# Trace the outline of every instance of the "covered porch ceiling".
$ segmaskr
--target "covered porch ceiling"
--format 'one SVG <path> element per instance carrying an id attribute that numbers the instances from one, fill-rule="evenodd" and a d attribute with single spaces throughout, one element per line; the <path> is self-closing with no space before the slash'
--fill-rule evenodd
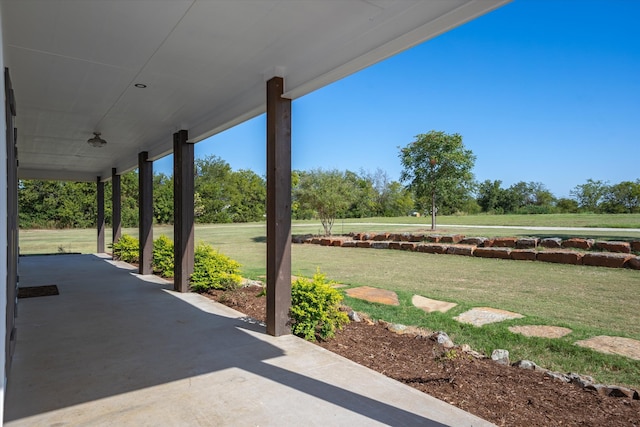
<path id="1" fill-rule="evenodd" d="M 172 133 L 187 128 L 191 142 L 197 142 L 265 112 L 265 80 L 277 75 L 285 78 L 285 96 L 293 100 L 495 9 L 510 0 L 347 0 L 341 1 L 291 0 L 127 0 L 1 0 L 5 65 L 10 69 L 17 105 L 19 177 L 23 179 L 50 179 L 92 181 L 98 176 L 109 178 L 114 167 L 119 174 L 137 167 L 138 153 L 147 150 L 152 161 L 172 152 Z M 94 148 L 86 143 L 98 131 L 108 143 L 104 148 Z"/>

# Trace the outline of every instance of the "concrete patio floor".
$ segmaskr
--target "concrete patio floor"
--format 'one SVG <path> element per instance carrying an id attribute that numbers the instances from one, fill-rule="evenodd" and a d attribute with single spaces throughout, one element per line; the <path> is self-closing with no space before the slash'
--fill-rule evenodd
<path id="1" fill-rule="evenodd" d="M 174 293 L 167 282 L 153 276 L 138 276 L 130 265 L 113 261 L 105 255 L 24 256 L 20 260 L 20 287 L 57 284 L 60 295 L 20 299 L 18 308 L 16 348 L 7 386 L 4 423 L 9 426 L 58 425 L 204 426 L 371 425 L 482 426 L 491 424 L 454 407 L 293 336 L 273 337 L 266 335 L 262 326 L 243 320 L 242 314 L 199 295 Z"/>

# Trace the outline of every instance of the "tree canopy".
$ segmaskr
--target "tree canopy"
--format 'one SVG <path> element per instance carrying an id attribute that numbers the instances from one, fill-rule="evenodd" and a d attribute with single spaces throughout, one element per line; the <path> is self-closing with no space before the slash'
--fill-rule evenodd
<path id="1" fill-rule="evenodd" d="M 474 177 L 472 172 L 475 162 L 475 155 L 464 146 L 461 134 L 448 134 L 438 131 L 430 131 L 429 133 L 417 135 L 415 141 L 400 149 L 400 155 L 402 170 L 400 178 L 402 182 L 408 183 L 408 188 L 413 192 L 418 209 L 431 212 L 432 220 L 432 229 L 436 228 L 436 213 L 438 209 L 460 203 L 465 199 L 469 197 L 474 185 Z"/>

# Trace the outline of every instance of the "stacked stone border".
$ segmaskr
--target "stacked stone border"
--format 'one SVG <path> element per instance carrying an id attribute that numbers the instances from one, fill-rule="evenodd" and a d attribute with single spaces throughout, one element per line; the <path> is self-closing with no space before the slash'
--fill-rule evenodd
<path id="1" fill-rule="evenodd" d="M 640 241 L 603 241 L 580 238 L 563 239 L 559 238 L 507 237 L 488 238 L 484 237 L 468 237 L 459 234 L 449 235 L 439 235 L 423 233 L 350 233 L 349 235 L 321 237 L 310 235 L 294 235 L 292 239 L 293 243 L 329 246 L 400 250 L 436 254 L 444 254 L 515 260 L 538 261 L 556 263 L 640 270 Z"/>

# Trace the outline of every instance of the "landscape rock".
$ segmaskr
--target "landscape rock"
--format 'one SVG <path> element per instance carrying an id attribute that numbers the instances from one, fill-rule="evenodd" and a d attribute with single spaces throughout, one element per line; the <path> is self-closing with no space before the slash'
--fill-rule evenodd
<path id="1" fill-rule="evenodd" d="M 635 252 L 640 252 L 640 240 L 635 240 L 630 242 L 630 246 L 632 251 Z"/>
<path id="2" fill-rule="evenodd" d="M 509 358 L 509 354 L 508 350 L 500 349 L 496 349 L 492 351 L 491 359 L 494 361 L 499 364 L 506 365 L 510 365 Z"/>
<path id="3" fill-rule="evenodd" d="M 566 375 L 561 373 L 550 371 L 544 372 L 544 376 L 566 383 L 570 383 L 570 379 Z"/>
<path id="4" fill-rule="evenodd" d="M 569 248 L 575 248 L 580 249 L 587 250 L 591 249 L 594 243 L 594 239 L 575 238 L 571 238 L 566 240 L 562 241 L 562 247 Z"/>
<path id="5" fill-rule="evenodd" d="M 440 331 L 433 333 L 429 338 L 434 341 L 441 345 L 446 349 L 453 348 L 455 345 L 446 332 Z"/>
<path id="6" fill-rule="evenodd" d="M 512 248 L 516 246 L 516 241 L 517 243 L 518 238 L 514 237 L 498 237 L 492 240 L 491 247 L 507 247 Z"/>
<path id="7" fill-rule="evenodd" d="M 532 370 L 536 370 L 536 368 L 538 368 L 537 364 L 531 361 L 527 360 L 521 360 L 516 362 L 515 362 L 511 365 L 513 366 L 521 369 Z"/>
<path id="8" fill-rule="evenodd" d="M 610 252 L 627 253 L 631 253 L 631 247 L 629 242 L 616 241 L 597 241 L 594 246 L 595 248 Z"/>
<path id="9" fill-rule="evenodd" d="M 357 246 L 357 242 L 354 240 L 347 240 L 342 243 L 342 247 L 355 247 Z"/>
<path id="10" fill-rule="evenodd" d="M 407 326 L 402 324 L 389 324 L 387 327 L 388 330 L 392 332 L 400 334 L 404 334 L 406 332 L 407 328 Z"/>
<path id="11" fill-rule="evenodd" d="M 368 240 L 361 240 L 356 243 L 356 246 L 360 248 L 370 248 L 371 244 L 372 243 Z"/>
<path id="12" fill-rule="evenodd" d="M 584 389 L 596 391 L 599 395 L 611 397 L 617 397 L 628 398 L 634 400 L 638 400 L 640 399 L 638 391 L 624 387 L 600 384 L 589 384 Z"/>
<path id="13" fill-rule="evenodd" d="M 321 241 L 321 238 L 319 237 L 314 237 L 312 238 L 310 243 L 313 244 L 317 244 L 319 245 Z"/>
<path id="14" fill-rule="evenodd" d="M 517 239 L 515 246 L 518 249 L 529 249 L 536 248 L 538 244 L 539 240 L 538 238 L 519 238 L 521 239 Z"/>
<path id="15" fill-rule="evenodd" d="M 633 255 L 621 253 L 614 253 L 596 252 L 594 253 L 588 253 L 584 254 L 582 261 L 584 265 L 595 266 L 607 267 L 612 268 L 623 268 L 626 262 L 635 257 Z"/>
<path id="16" fill-rule="evenodd" d="M 636 270 L 640 270 L 640 257 L 633 257 L 629 259 L 625 265 L 625 267 L 630 268 Z"/>
<path id="17" fill-rule="evenodd" d="M 467 344 L 463 344 L 461 347 L 461 351 L 479 360 L 484 359 L 487 357 L 485 355 L 474 350 Z"/>
<path id="18" fill-rule="evenodd" d="M 361 319 L 359 315 L 356 311 L 352 310 L 350 310 L 347 314 L 350 320 L 354 322 L 361 322 Z"/>
<path id="19" fill-rule="evenodd" d="M 575 373 L 568 373 L 567 377 L 571 383 L 575 384 L 582 388 L 585 388 L 590 385 L 594 384 L 595 380 L 590 376 L 577 374 Z"/>
<path id="20" fill-rule="evenodd" d="M 428 241 L 426 242 L 438 243 L 442 237 L 442 236 L 435 234 L 433 235 L 427 235 L 424 240 Z"/>
<path id="21" fill-rule="evenodd" d="M 475 248 L 475 246 L 463 245 L 452 245 L 447 248 L 447 252 L 445 253 L 452 255 L 473 256 Z"/>
<path id="22" fill-rule="evenodd" d="M 511 259 L 516 260 L 520 260 L 535 261 L 537 258 L 537 251 L 533 249 L 515 249 L 511 251 Z"/>
<path id="23" fill-rule="evenodd" d="M 383 233 L 379 234 L 376 234 L 372 239 L 372 240 L 377 241 L 384 241 L 389 240 L 389 233 Z"/>
<path id="24" fill-rule="evenodd" d="M 459 242 L 462 244 L 469 245 L 473 245 L 479 247 L 484 246 L 485 243 L 488 239 L 484 237 L 465 237 L 464 239 Z"/>
<path id="25" fill-rule="evenodd" d="M 445 254 L 449 246 L 445 245 L 430 243 L 424 243 L 422 244 L 418 244 L 415 249 L 416 251 L 426 253 L 439 254 Z"/>
<path id="26" fill-rule="evenodd" d="M 374 241 L 373 243 L 372 241 L 370 247 L 374 249 L 388 249 L 389 247 L 389 243 L 391 242 L 385 241 Z"/>
<path id="27" fill-rule="evenodd" d="M 417 234 L 411 234 L 409 237 L 409 241 L 412 242 L 420 242 L 424 240 L 425 240 L 425 235 L 421 233 Z"/>
<path id="28" fill-rule="evenodd" d="M 537 260 L 547 262 L 578 265 L 582 264 L 582 255 L 581 253 L 568 250 L 563 251 L 561 250 L 554 251 L 542 251 L 537 254 Z"/>
<path id="29" fill-rule="evenodd" d="M 292 238 L 292 243 L 302 244 L 305 243 L 309 242 L 310 244 L 310 240 L 313 236 L 309 234 L 305 235 L 293 235 Z"/>
<path id="30" fill-rule="evenodd" d="M 498 247 L 496 248 L 492 247 L 476 248 L 474 252 L 474 256 L 486 258 L 511 259 L 511 254 L 512 248 L 504 248 Z"/>
<path id="31" fill-rule="evenodd" d="M 402 243 L 399 241 L 390 241 L 388 245 L 388 249 L 400 250 L 402 247 Z"/>
<path id="32" fill-rule="evenodd" d="M 440 240 L 441 243 L 458 243 L 463 240 L 465 236 L 460 234 L 456 234 L 454 235 L 449 235 L 443 236 Z"/>
<path id="33" fill-rule="evenodd" d="M 558 238 L 545 238 L 540 241 L 540 246 L 547 248 L 561 248 L 562 246 L 562 239 Z"/>
<path id="34" fill-rule="evenodd" d="M 403 242 L 401 245 L 401 249 L 404 250 L 414 251 L 416 248 L 417 243 L 409 242 Z"/>

